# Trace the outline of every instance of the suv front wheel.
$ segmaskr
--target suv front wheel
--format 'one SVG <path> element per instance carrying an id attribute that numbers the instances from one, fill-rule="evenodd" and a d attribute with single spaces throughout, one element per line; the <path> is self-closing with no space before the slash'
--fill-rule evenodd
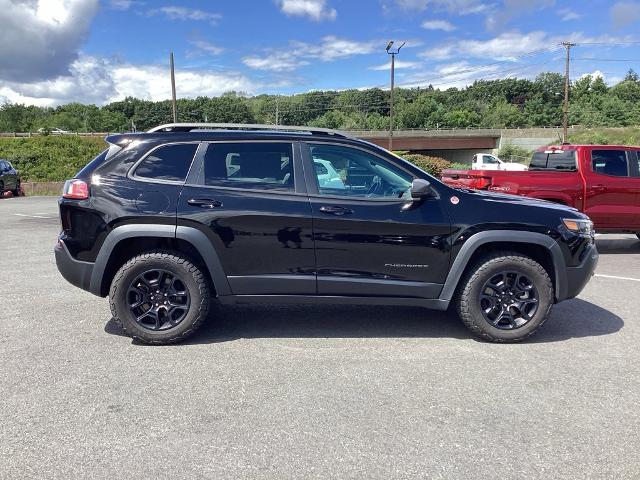
<path id="1" fill-rule="evenodd" d="M 547 271 L 535 260 L 517 253 L 505 253 L 486 257 L 477 263 L 467 274 L 463 280 L 456 303 L 459 316 L 470 331 L 483 339 L 495 342 L 514 342 L 523 340 L 536 332 L 548 318 L 553 304 L 553 286 Z"/>
<path id="2" fill-rule="evenodd" d="M 152 344 L 168 344 L 183 340 L 195 332 L 207 317 L 210 299 L 209 287 L 205 275 L 188 259 L 173 252 L 163 251 L 154 251 L 139 255 L 131 259 L 120 268 L 112 281 L 109 297 L 112 315 L 119 321 L 125 331 L 135 339 Z"/>

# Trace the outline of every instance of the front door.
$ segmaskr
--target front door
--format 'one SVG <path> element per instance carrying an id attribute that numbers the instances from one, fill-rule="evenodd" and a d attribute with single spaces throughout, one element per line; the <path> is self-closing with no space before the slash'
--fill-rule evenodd
<path id="1" fill-rule="evenodd" d="M 439 294 L 449 268 L 449 250 L 447 246 L 450 224 L 438 198 L 430 199 L 418 206 L 408 209 L 412 174 L 382 155 L 357 147 L 318 142 L 308 144 L 304 150 L 307 182 L 313 212 L 314 234 L 318 280 L 318 295 L 392 296 L 434 298 Z"/>
<path id="2" fill-rule="evenodd" d="M 587 190 L 585 212 L 593 221 L 597 230 L 608 231 L 625 229 L 627 230 L 640 231 L 640 176 L 636 152 L 612 148 L 611 149 L 599 148 L 591 150 L 591 171 L 587 175 Z"/>
<path id="3" fill-rule="evenodd" d="M 293 294 L 310 295 L 316 294 L 315 263 L 312 235 L 311 209 L 301 173 L 298 143 L 280 141 L 208 142 L 205 153 L 199 159 L 200 164 L 194 176 L 190 176 L 181 193 L 178 212 L 178 225 L 197 227 L 206 234 L 216 250 L 233 294 L 240 295 Z"/>

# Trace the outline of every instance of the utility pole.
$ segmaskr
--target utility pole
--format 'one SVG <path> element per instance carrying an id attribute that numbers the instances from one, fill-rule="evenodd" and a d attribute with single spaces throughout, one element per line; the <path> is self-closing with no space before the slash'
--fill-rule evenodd
<path id="1" fill-rule="evenodd" d="M 395 41 L 389 41 L 385 49 L 387 54 L 391 55 L 390 92 L 390 116 L 389 139 L 389 151 L 391 151 L 393 147 L 393 120 L 394 94 L 394 81 L 395 61 L 395 57 L 399 52 L 401 48 L 405 45 L 404 41 L 396 50 L 392 49 Z"/>
<path id="2" fill-rule="evenodd" d="M 279 98 L 280 97 L 276 96 L 276 102 L 275 121 L 275 125 L 278 125 L 279 123 Z"/>
<path id="3" fill-rule="evenodd" d="M 175 80 L 174 61 L 174 57 L 173 52 L 170 52 L 170 72 L 171 76 L 172 98 L 173 123 L 177 123 L 177 113 L 176 92 Z"/>
<path id="4" fill-rule="evenodd" d="M 566 50 L 565 74 L 564 91 L 563 120 L 563 132 L 562 143 L 567 143 L 568 133 L 568 125 L 569 103 L 569 96 L 570 74 L 570 48 L 577 44 L 566 41 L 562 43 Z"/>

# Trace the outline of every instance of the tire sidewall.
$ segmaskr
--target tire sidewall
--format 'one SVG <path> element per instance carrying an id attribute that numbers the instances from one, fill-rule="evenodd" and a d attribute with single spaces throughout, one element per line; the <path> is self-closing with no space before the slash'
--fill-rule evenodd
<path id="1" fill-rule="evenodd" d="M 463 294 L 468 295 L 468 311 L 475 326 L 495 340 L 507 342 L 519 341 L 527 337 L 537 330 L 545 321 L 548 317 L 553 304 L 553 292 L 550 287 L 550 280 L 543 267 L 527 258 L 510 256 L 501 258 L 494 258 L 482 264 L 474 271 L 483 270 L 476 276 L 471 278 L 472 282 L 465 289 Z M 533 318 L 522 327 L 511 330 L 500 329 L 491 325 L 484 317 L 479 300 L 480 293 L 487 281 L 497 274 L 506 271 L 512 271 L 526 275 L 532 282 L 538 294 L 539 303 L 538 308 Z"/>
<path id="2" fill-rule="evenodd" d="M 203 276 L 200 271 L 188 262 L 179 262 L 177 257 L 169 255 L 152 254 L 137 257 L 125 264 L 115 277 L 111 287 L 110 300 L 114 310 L 114 314 L 128 333 L 136 338 L 149 343 L 169 343 L 185 337 L 198 327 L 202 319 L 202 315 L 206 316 L 208 308 L 209 295 L 206 283 L 198 282 L 198 276 Z M 157 331 L 147 329 L 138 324 L 128 306 L 127 295 L 130 284 L 141 274 L 152 269 L 163 269 L 172 273 L 182 281 L 190 296 L 190 307 L 184 319 L 176 326 L 167 330 Z"/>

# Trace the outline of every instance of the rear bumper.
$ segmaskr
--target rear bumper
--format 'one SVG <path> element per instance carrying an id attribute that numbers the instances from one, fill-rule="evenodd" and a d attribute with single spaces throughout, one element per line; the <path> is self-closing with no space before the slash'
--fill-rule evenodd
<path id="1" fill-rule="evenodd" d="M 558 301 L 574 298 L 582 291 L 593 275 L 598 262 L 599 256 L 595 244 L 592 244 L 587 251 L 581 264 L 575 267 L 566 267 L 566 288 L 564 288 L 564 294 Z"/>
<path id="2" fill-rule="evenodd" d="M 55 258 L 57 267 L 62 276 L 71 284 L 87 291 L 91 291 L 90 287 L 92 274 L 93 273 L 94 263 L 80 261 L 73 258 L 63 241 L 59 240 L 54 249 Z"/>

